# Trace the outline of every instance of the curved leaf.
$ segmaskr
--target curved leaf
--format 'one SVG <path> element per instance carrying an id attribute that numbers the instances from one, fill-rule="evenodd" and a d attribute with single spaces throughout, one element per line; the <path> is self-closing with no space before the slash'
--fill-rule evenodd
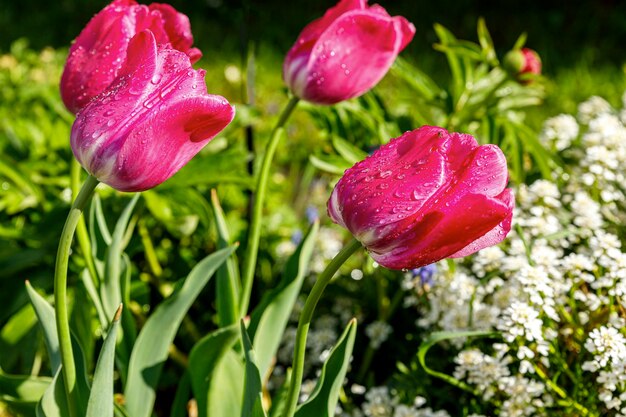
<path id="1" fill-rule="evenodd" d="M 340 392 L 349 366 L 355 341 L 357 324 L 356 319 L 352 319 L 346 328 L 325 362 L 315 388 L 308 399 L 297 409 L 294 417 L 334 417 L 335 411 Z"/>
<path id="2" fill-rule="evenodd" d="M 244 349 L 245 359 L 244 393 L 241 417 L 267 417 L 265 410 L 263 408 L 262 401 L 263 395 L 262 390 L 261 375 L 257 366 L 256 360 L 251 341 L 244 324 L 242 319 L 240 323 L 241 329 L 241 335 Z"/>
<path id="3" fill-rule="evenodd" d="M 316 221 L 312 225 L 304 238 L 286 264 L 282 279 L 278 286 L 265 295 L 258 306 L 253 312 L 249 326 L 249 332 L 254 342 L 258 366 L 262 377 L 266 376 L 280 343 L 285 329 L 304 280 L 308 272 L 308 268 L 320 224 Z"/>
<path id="4" fill-rule="evenodd" d="M 168 350 L 187 311 L 215 272 L 234 251 L 236 247 L 232 246 L 211 254 L 196 265 L 182 284 L 173 294 L 160 304 L 146 322 L 137 339 L 131 355 L 125 389 L 126 407 L 128 414 L 134 417 L 147 417 L 151 415 L 155 397 L 155 391 L 163 365 L 168 356 Z"/>
<path id="5" fill-rule="evenodd" d="M 190 352 L 188 372 L 190 376 L 193 392 L 198 405 L 198 417 L 208 417 L 208 406 L 209 392 L 212 386 L 221 385 L 224 383 L 216 377 L 216 370 L 226 354 L 230 351 L 232 347 L 239 337 L 239 326 L 236 324 L 219 329 L 209 334 L 196 343 Z"/>
<path id="6" fill-rule="evenodd" d="M 27 292 L 36 314 L 43 332 L 45 344 L 47 349 L 50 362 L 52 375 L 56 375 L 61 365 L 61 360 L 58 337 L 56 329 L 55 313 L 53 308 L 38 292 L 34 290 L 29 281 L 25 282 Z"/>
<path id="7" fill-rule="evenodd" d="M 120 322 L 120 318 L 122 311 L 122 305 L 120 305 L 113 319 L 107 335 L 104 342 L 96 365 L 92 387 L 87 406 L 86 417 L 114 417 L 114 372 L 115 350 L 115 344 Z"/>

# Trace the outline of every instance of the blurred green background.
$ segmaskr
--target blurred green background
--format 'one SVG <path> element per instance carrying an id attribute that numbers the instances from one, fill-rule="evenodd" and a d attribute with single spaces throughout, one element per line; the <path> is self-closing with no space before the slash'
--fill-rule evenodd
<path id="1" fill-rule="evenodd" d="M 433 2 L 406 0 L 382 1 L 383 6 L 393 15 L 399 14 L 407 17 L 417 28 L 416 38 L 402 55 L 436 77 L 446 77 L 446 72 L 436 71 L 445 64 L 445 57 L 430 49 L 436 38 L 432 25 L 436 22 L 441 23 L 462 39 L 475 40 L 476 20 L 481 16 L 485 18 L 500 57 L 510 48 L 520 33 L 528 32 L 527 46 L 537 50 L 543 59 L 544 72 L 559 85 L 558 100 L 548 97 L 548 106 L 555 107 L 553 111 L 573 111 L 575 104 L 593 94 L 603 95 L 615 104 L 623 92 L 626 36 L 626 2 L 617 0 L 595 0 L 571 2 L 565 0 L 503 1 L 442 0 Z M 252 44 L 258 56 L 267 56 L 273 73 L 279 70 L 283 55 L 293 43 L 302 27 L 334 4 L 335 0 L 313 1 L 298 0 L 288 1 L 202 0 L 171 0 L 171 4 L 190 17 L 197 45 L 202 49 L 208 62 L 228 62 L 239 64 L 248 47 Z M 0 52 L 6 52 L 17 38 L 26 38 L 31 48 L 37 50 L 47 46 L 66 48 L 90 18 L 109 2 L 105 1 L 61 0 L 52 3 L 44 0 L 4 0 L 0 10 Z"/>
<path id="2" fill-rule="evenodd" d="M 570 2 L 565 0 L 503 1 L 443 0 L 432 2 L 409 0 L 382 1 L 389 13 L 404 15 L 417 26 L 417 37 L 408 51 L 417 54 L 426 50 L 435 39 L 431 24 L 438 22 L 449 28 L 461 38 L 467 38 L 473 35 L 477 18 L 483 15 L 497 44 L 504 48 L 515 40 L 518 33 L 525 31 L 529 32 L 529 45 L 540 52 L 549 71 L 560 66 L 576 64 L 582 59 L 594 64 L 623 65 L 626 37 L 626 2 L 617 0 L 603 0 Z M 191 18 L 198 45 L 205 50 L 226 53 L 244 37 L 255 41 L 260 39 L 278 50 L 286 51 L 304 25 L 314 17 L 321 16 L 326 9 L 334 4 L 333 0 L 313 1 L 295 0 L 286 5 L 284 1 L 196 0 L 172 0 L 171 4 Z M 46 46 L 61 47 L 67 45 L 79 32 L 90 17 L 106 5 L 108 1 L 63 0 L 52 2 L 41 0 L 4 0 L 0 10 L 0 49 L 6 50 L 14 39 L 26 36 L 34 49 Z"/>

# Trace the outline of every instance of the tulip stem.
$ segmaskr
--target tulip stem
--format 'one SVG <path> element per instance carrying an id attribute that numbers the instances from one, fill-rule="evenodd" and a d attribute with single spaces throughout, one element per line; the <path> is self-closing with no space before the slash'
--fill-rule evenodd
<path id="1" fill-rule="evenodd" d="M 60 238 L 56 260 L 54 280 L 54 295 L 57 331 L 59 342 L 62 366 L 63 377 L 68 403 L 70 417 L 76 417 L 81 413 L 76 408 L 76 370 L 73 355 L 67 303 L 67 273 L 72 240 L 83 211 L 99 182 L 94 176 L 88 176 L 76 198 L 68 215 Z"/>
<path id="2" fill-rule="evenodd" d="M 263 206 L 268 183 L 270 169 L 275 152 L 279 141 L 282 135 L 280 134 L 283 127 L 299 102 L 299 98 L 293 96 L 283 110 L 276 124 L 273 129 L 269 142 L 267 143 L 260 170 L 257 176 L 255 192 L 253 196 L 254 202 L 251 221 L 246 249 L 247 254 L 243 268 L 242 283 L 242 288 L 239 311 L 242 318 L 246 316 L 249 305 L 251 295 L 260 238 Z"/>
<path id="3" fill-rule="evenodd" d="M 77 240 L 81 250 L 87 269 L 96 288 L 99 287 L 99 279 L 93 257 L 91 243 L 84 218 L 85 217 L 80 217 L 76 230 Z M 80 190 L 80 175 L 82 171 L 82 167 L 76 159 L 72 158 L 71 167 L 71 180 L 72 200 L 76 199 Z"/>
<path id="4" fill-rule="evenodd" d="M 313 287 L 307 298 L 299 319 L 296 335 L 291 374 L 291 381 L 287 395 L 287 402 L 284 417 L 293 417 L 295 412 L 299 396 L 303 375 L 306 344 L 308 332 L 314 311 L 317 304 L 321 297 L 323 292 L 337 271 L 346 261 L 349 257 L 362 247 L 361 243 L 353 238 L 332 260 L 321 274 L 317 278 Z"/>

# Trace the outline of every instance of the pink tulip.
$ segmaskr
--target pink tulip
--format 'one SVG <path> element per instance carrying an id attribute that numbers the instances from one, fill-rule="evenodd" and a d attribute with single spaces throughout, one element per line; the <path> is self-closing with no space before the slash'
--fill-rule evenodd
<path id="1" fill-rule="evenodd" d="M 328 213 L 334 222 L 347 228 L 369 251 L 371 255 L 379 264 L 392 269 L 411 269 L 430 264 L 447 257 L 462 257 L 502 241 L 510 230 L 514 200 L 513 192 L 507 188 L 508 174 L 505 157 L 496 145 L 479 145 L 471 135 L 447 132 L 444 128 L 425 126 L 394 139 L 380 148 L 369 157 L 347 170 L 334 189 L 328 204 Z"/>
<path id="2" fill-rule="evenodd" d="M 90 20 L 70 48 L 68 59 L 61 80 L 61 95 L 64 103 L 71 112 L 76 113 L 94 97 L 104 91 L 109 84 L 116 78 L 126 58 L 126 51 L 130 40 L 136 33 L 150 28 L 159 44 L 170 43 L 174 48 L 187 54 L 193 63 L 200 59 L 202 53 L 196 48 L 192 48 L 193 39 L 188 18 L 183 14 L 177 12 L 172 6 L 165 4 L 138 5 L 134 0 L 115 0 Z"/>
<path id="3" fill-rule="evenodd" d="M 379 5 L 367 6 L 367 0 L 341 0 L 338 4 L 327 11 L 324 16 L 307 25 L 287 55 L 283 67 L 283 77 L 293 94 L 302 99 L 319 104 L 332 104 L 362 95 L 377 84 L 387 72 L 398 55 L 412 39 L 416 28 L 403 17 L 392 17 Z"/>
<path id="4" fill-rule="evenodd" d="M 137 34 L 128 44 L 128 56 L 118 76 L 105 91 L 87 104 L 78 114 L 71 131 L 71 144 L 74 154 L 83 167 L 99 180 L 121 191 L 141 191 L 154 187 L 171 177 L 208 143 L 216 135 L 230 123 L 234 116 L 234 108 L 222 97 L 208 94 L 204 80 L 205 70 L 193 70 L 188 56 L 168 45 L 158 45 L 153 32 L 146 30 Z"/>

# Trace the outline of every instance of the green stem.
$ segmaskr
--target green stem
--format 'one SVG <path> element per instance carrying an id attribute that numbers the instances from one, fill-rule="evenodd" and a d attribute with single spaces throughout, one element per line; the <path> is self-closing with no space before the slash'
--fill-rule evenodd
<path id="1" fill-rule="evenodd" d="M 557 394 L 565 401 L 565 405 L 570 406 L 574 408 L 583 416 L 587 416 L 590 414 L 588 409 L 573 399 L 568 397 L 567 393 L 559 386 L 553 381 L 549 378 L 542 368 L 535 364 L 534 368 L 537 374 L 544 382 L 547 385 Z"/>
<path id="2" fill-rule="evenodd" d="M 80 217 L 76 230 L 77 240 L 84 258 L 88 271 L 95 286 L 99 289 L 99 279 L 95 265 L 89 236 L 84 218 Z M 71 164 L 71 179 L 72 199 L 76 199 L 80 190 L 80 175 L 82 171 L 82 167 L 77 160 L 73 158 Z"/>
<path id="3" fill-rule="evenodd" d="M 281 136 L 282 128 L 299 102 L 298 98 L 294 96 L 290 100 L 282 112 L 272 132 L 269 142 L 267 143 L 260 170 L 257 177 L 251 223 L 248 235 L 248 240 L 246 249 L 247 255 L 244 265 L 242 280 L 242 289 L 240 307 L 240 314 L 243 318 L 247 313 L 251 295 L 260 238 L 263 205 L 267 188 L 270 170 L 274 154 Z"/>
<path id="4" fill-rule="evenodd" d="M 361 243 L 355 239 L 351 239 L 353 240 L 339 252 L 317 278 L 315 283 L 306 301 L 299 319 L 296 335 L 292 368 L 292 372 L 291 383 L 287 395 L 287 402 L 284 417 L 293 417 L 297 404 L 300 390 L 302 382 L 307 335 L 315 308 L 322 295 L 323 292 L 339 268 L 344 264 L 347 259 L 361 247 Z"/>
<path id="5" fill-rule="evenodd" d="M 84 209 L 99 182 L 94 176 L 88 176 L 73 204 L 67 218 L 60 238 L 56 261 L 54 280 L 54 293 L 57 330 L 59 341 L 64 383 L 68 402 L 70 417 L 78 416 L 75 399 L 76 371 L 73 355 L 67 305 L 67 273 L 72 240 L 79 220 Z"/>

